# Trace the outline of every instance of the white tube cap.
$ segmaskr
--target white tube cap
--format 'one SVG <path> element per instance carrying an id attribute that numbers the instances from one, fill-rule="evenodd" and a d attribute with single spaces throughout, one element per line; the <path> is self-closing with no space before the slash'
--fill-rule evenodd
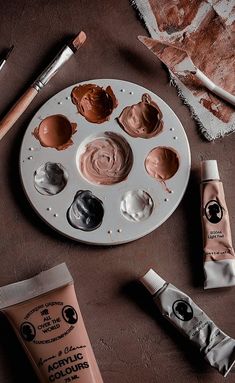
<path id="1" fill-rule="evenodd" d="M 211 180 L 219 180 L 220 178 L 218 169 L 217 162 L 216 160 L 206 160 L 201 162 L 201 179 L 202 181 Z"/>
<path id="2" fill-rule="evenodd" d="M 150 269 L 144 276 L 140 278 L 141 283 L 145 286 L 148 291 L 153 295 L 160 289 L 161 289 L 166 282 L 166 281 L 159 276 L 153 269 Z"/>

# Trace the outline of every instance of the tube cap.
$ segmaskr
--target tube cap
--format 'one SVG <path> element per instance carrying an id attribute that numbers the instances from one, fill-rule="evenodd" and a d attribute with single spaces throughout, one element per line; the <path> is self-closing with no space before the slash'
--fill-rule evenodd
<path id="1" fill-rule="evenodd" d="M 166 281 L 159 276 L 153 269 L 150 269 L 144 276 L 140 278 L 140 281 L 153 296 L 157 291 L 161 289 L 166 282 Z"/>
<path id="2" fill-rule="evenodd" d="M 216 160 L 206 160 L 201 162 L 201 179 L 202 181 L 211 180 L 219 180 L 220 178 L 218 169 L 217 162 Z"/>

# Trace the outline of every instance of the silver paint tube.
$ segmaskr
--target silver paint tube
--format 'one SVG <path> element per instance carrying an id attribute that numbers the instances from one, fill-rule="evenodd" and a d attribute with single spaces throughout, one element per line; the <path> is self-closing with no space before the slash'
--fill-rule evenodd
<path id="1" fill-rule="evenodd" d="M 225 378 L 235 363 L 235 340 L 231 338 L 219 329 L 215 324 L 191 299 L 191 298 L 171 284 L 162 279 L 154 270 L 150 269 L 140 280 L 142 283 L 152 295 L 155 303 L 164 317 L 176 327 L 181 332 L 195 344 L 199 349 L 204 358 L 211 366 L 216 368 Z"/>

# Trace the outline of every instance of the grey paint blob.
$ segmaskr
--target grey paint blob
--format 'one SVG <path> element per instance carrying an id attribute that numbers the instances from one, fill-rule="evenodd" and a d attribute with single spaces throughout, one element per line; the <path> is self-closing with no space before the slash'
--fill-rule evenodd
<path id="1" fill-rule="evenodd" d="M 72 203 L 67 212 L 67 218 L 70 225 L 77 229 L 85 231 L 91 231 L 97 229 L 101 224 L 103 219 L 104 211 L 103 205 L 102 201 L 92 194 L 92 192 L 88 190 L 79 190 L 76 194 Z"/>
<path id="2" fill-rule="evenodd" d="M 64 167 L 60 163 L 55 163 L 47 162 L 39 167 L 34 174 L 34 185 L 36 189 L 40 194 L 47 195 L 55 195 L 62 191 L 66 185 L 68 180 L 68 174 Z"/>

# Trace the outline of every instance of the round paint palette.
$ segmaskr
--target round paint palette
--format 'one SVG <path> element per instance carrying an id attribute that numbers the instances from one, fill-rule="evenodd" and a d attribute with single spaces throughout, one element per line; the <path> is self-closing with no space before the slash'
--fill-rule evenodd
<path id="1" fill-rule="evenodd" d="M 100 79 L 85 82 L 66 88 L 47 101 L 34 116 L 27 129 L 22 144 L 20 156 L 20 166 L 22 182 L 27 196 L 33 207 L 45 222 L 62 234 L 73 239 L 91 244 L 110 245 L 119 244 L 135 240 L 149 233 L 161 225 L 174 211 L 183 197 L 189 178 L 191 159 L 188 141 L 184 130 L 178 118 L 167 104 L 155 94 L 143 87 L 126 81 L 107 79 Z M 71 99 L 71 93 L 76 85 L 94 84 L 105 89 L 110 86 L 118 102 L 118 106 L 114 108 L 108 121 L 97 123 L 87 121 L 78 111 Z M 145 93 L 158 107 L 162 116 L 163 129 L 156 135 L 149 138 L 133 137 L 121 126 L 117 119 L 127 106 L 131 106 L 140 102 Z M 104 178 L 109 166 L 116 167 L 118 172 L 122 168 L 122 175 L 109 184 L 104 181 L 94 180 L 86 174 L 87 165 L 86 160 L 96 155 L 93 148 L 108 143 L 112 146 L 114 164 L 110 165 L 110 157 L 103 155 L 100 161 L 102 166 L 107 168 L 103 175 Z M 179 165 L 174 173 L 163 182 L 147 171 L 150 153 L 159 152 L 159 148 L 163 148 L 179 159 Z M 52 116 L 56 116 L 56 133 L 61 123 L 61 119 L 65 118 L 65 126 L 71 126 L 71 139 L 67 145 L 62 146 L 65 133 L 57 137 L 59 148 L 50 147 L 50 141 L 46 135 L 45 142 L 36 138 L 40 129 L 47 133 L 47 127 L 45 122 Z M 115 161 L 120 161 L 124 164 L 116 166 Z M 167 152 L 161 159 L 169 158 Z"/>

